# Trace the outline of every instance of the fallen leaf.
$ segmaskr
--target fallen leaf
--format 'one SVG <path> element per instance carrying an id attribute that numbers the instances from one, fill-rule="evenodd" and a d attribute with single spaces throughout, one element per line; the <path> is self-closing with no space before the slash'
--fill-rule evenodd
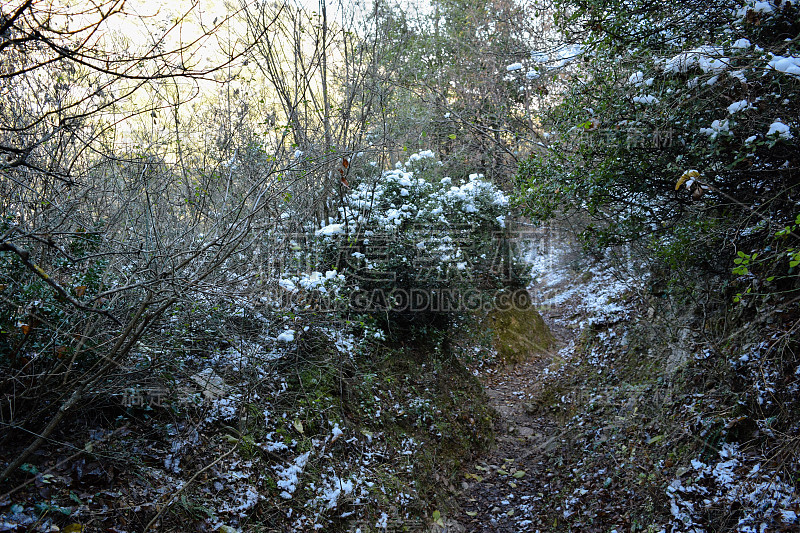
<path id="1" fill-rule="evenodd" d="M 525 477 L 526 472 L 522 470 L 517 470 L 513 475 L 513 477 L 518 479 L 523 477 L 524 475 Z"/>
<path id="2" fill-rule="evenodd" d="M 698 178 L 701 176 L 697 170 L 690 170 L 685 172 L 679 179 L 676 184 L 675 191 L 679 190 L 682 185 L 689 180 L 693 180 Z"/>

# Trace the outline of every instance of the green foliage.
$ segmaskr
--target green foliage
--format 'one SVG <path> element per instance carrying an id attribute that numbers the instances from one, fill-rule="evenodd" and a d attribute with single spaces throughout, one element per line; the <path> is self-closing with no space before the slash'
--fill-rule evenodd
<path id="1" fill-rule="evenodd" d="M 74 331 L 84 325 L 85 314 L 75 308 L 43 279 L 29 268 L 17 255 L 9 251 L 2 251 L 0 255 L 0 289 L 4 301 L 0 308 L 0 363 L 11 369 L 25 364 L 34 357 L 48 365 L 70 360 L 79 341 L 74 338 Z M 65 248 L 67 254 L 52 255 L 45 249 L 37 247 L 29 251 L 31 262 L 39 267 L 44 275 L 55 280 L 72 296 L 80 302 L 92 302 L 92 298 L 104 289 L 108 261 L 100 252 L 103 246 L 102 237 L 102 225 L 98 224 L 91 232 L 80 227 L 70 235 Z M 88 350 L 83 350 L 83 355 L 73 362 L 78 369 L 95 361 L 96 357 Z M 93 341 L 82 343 L 88 348 L 93 347 Z"/>
<path id="2" fill-rule="evenodd" d="M 783 3 L 772 12 L 758 12 L 734 2 L 698 3 L 687 1 L 670 4 L 585 1 L 559 4 L 557 19 L 563 34 L 580 42 L 587 60 L 570 77 L 563 97 L 542 120 L 549 139 L 545 151 L 534 155 L 520 167 L 518 202 L 533 219 L 543 222 L 558 213 L 582 212 L 592 219 L 581 236 L 588 246 L 601 248 L 644 239 L 655 257 L 660 257 L 670 269 L 757 278 L 758 289 L 776 293 L 797 289 L 797 276 L 790 280 L 783 257 L 794 261 L 799 238 L 790 229 L 800 197 L 800 181 L 794 169 L 800 155 L 795 138 L 800 132 L 800 78 L 775 67 L 775 56 L 798 57 L 797 43 L 784 41 L 796 25 L 797 7 Z M 778 282 L 772 289 L 763 284 Z"/>

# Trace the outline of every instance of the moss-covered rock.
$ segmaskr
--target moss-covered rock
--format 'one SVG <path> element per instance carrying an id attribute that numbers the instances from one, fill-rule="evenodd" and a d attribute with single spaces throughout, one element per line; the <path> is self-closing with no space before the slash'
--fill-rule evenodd
<path id="1" fill-rule="evenodd" d="M 495 309 L 488 314 L 488 325 L 493 332 L 494 344 L 499 360 L 506 363 L 515 363 L 528 360 L 534 355 L 548 350 L 554 343 L 554 338 L 544 320 L 532 304 L 528 293 L 524 290 L 520 290 L 513 293 L 501 293 L 497 299 Z"/>

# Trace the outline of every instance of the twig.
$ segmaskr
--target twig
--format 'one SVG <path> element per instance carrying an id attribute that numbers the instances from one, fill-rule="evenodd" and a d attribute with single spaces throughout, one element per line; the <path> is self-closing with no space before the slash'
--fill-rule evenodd
<path id="1" fill-rule="evenodd" d="M 80 448 L 65 442 L 59 442 L 61 445 L 73 448 L 77 451 L 69 456 L 59 461 L 50 468 L 41 473 L 47 474 L 53 471 L 84 453 L 91 454 L 96 456 L 101 455 L 94 452 L 89 442 L 85 448 Z M 16 487 L 1 495 L 4 499 L 8 497 L 35 481 L 36 478 L 31 478 Z M 99 440 L 98 443 L 105 443 L 118 433 L 128 428 L 128 423 L 115 430 L 110 434 Z M 31 433 L 33 433 L 23 428 L 17 427 L 13 428 Z M 3 425 L 11 426 L 9 423 Z M 105 457 L 113 458 L 110 455 Z"/>
<path id="2" fill-rule="evenodd" d="M 58 411 L 40 435 L 14 460 L 8 465 L 0 475 L 0 482 L 6 478 L 25 462 L 28 457 L 39 448 L 39 447 L 49 436 L 73 405 L 79 401 L 83 393 L 83 385 L 77 388 L 66 402 L 62 404 Z"/>
<path id="3" fill-rule="evenodd" d="M 108 311 L 87 306 L 81 303 L 73 297 L 58 283 L 53 280 L 41 267 L 30 260 L 30 252 L 20 248 L 10 241 L 0 241 L 0 251 L 10 251 L 17 255 L 24 264 L 38 276 L 54 289 L 57 293 L 75 307 L 82 310 L 103 315 L 115 322 L 119 326 L 123 325 L 121 321 Z"/>
<path id="4" fill-rule="evenodd" d="M 237 441 L 231 449 L 211 463 L 207 465 L 198 471 L 185 483 L 175 492 L 170 496 L 163 506 L 149 522 L 144 529 L 144 531 L 149 531 L 154 524 L 177 497 L 203 473 L 211 468 L 228 456 L 232 454 L 238 447 L 240 441 Z"/>

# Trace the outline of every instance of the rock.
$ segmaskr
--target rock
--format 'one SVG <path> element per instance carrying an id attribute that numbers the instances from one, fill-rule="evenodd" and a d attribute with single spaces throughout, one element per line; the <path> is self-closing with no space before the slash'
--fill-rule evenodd
<path id="1" fill-rule="evenodd" d="M 208 368 L 190 377 L 202 390 L 202 395 L 209 399 L 214 399 L 226 396 L 229 392 L 228 387 L 222 378 L 211 368 Z"/>
<path id="2" fill-rule="evenodd" d="M 516 363 L 528 360 L 534 355 L 548 350 L 554 343 L 554 338 L 541 316 L 532 305 L 529 294 L 524 289 L 511 293 L 502 293 L 497 299 L 497 306 L 488 316 L 490 326 L 494 335 L 494 345 L 500 359 L 507 363 Z"/>

